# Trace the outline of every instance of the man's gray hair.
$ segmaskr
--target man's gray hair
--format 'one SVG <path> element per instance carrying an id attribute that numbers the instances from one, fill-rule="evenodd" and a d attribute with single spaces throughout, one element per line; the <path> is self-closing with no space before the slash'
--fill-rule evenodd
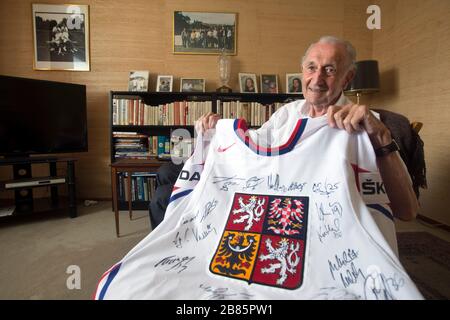
<path id="1" fill-rule="evenodd" d="M 318 41 L 311 44 L 306 51 L 305 54 L 302 59 L 302 65 L 305 60 L 306 57 L 309 53 L 313 46 L 319 43 L 338 44 L 344 46 L 346 53 L 347 61 L 346 63 L 347 71 L 354 70 L 356 69 L 356 51 L 354 47 L 349 41 L 343 40 L 334 36 L 322 36 Z"/>

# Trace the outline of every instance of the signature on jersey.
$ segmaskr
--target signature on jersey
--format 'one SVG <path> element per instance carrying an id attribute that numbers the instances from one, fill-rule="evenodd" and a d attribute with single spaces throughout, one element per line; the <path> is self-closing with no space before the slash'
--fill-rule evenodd
<path id="1" fill-rule="evenodd" d="M 272 174 L 267 177 L 268 188 L 272 190 L 282 192 L 295 191 L 302 192 L 306 184 L 306 182 L 302 182 L 294 181 L 287 184 L 286 185 L 281 183 L 279 174 L 275 174 L 275 175 Z"/>
<path id="2" fill-rule="evenodd" d="M 314 193 L 318 193 L 320 195 L 326 195 L 328 198 L 330 194 L 331 194 L 337 190 L 338 190 L 339 186 L 338 186 L 340 182 L 331 183 L 327 182 L 327 180 L 326 178 L 324 182 L 317 182 L 313 183 L 312 190 Z"/>
<path id="3" fill-rule="evenodd" d="M 192 222 L 198 220 L 202 223 L 206 218 L 212 214 L 218 203 L 218 201 L 214 199 L 213 200 L 206 203 L 203 210 L 201 212 L 199 209 L 195 215 L 188 215 L 185 217 L 183 217 L 181 224 L 184 225 Z"/>
<path id="4" fill-rule="evenodd" d="M 196 226 L 187 227 L 183 230 L 177 231 L 174 240 L 172 241 L 177 248 L 182 248 L 185 243 L 189 242 L 193 237 L 196 242 L 202 241 L 207 238 L 211 234 L 213 233 L 217 235 L 217 231 L 215 227 L 208 223 L 204 228 L 200 228 Z"/>
<path id="5" fill-rule="evenodd" d="M 315 205 L 318 216 L 320 222 L 318 230 L 318 236 L 319 240 L 323 243 L 324 239 L 331 235 L 333 235 L 335 239 L 342 237 L 342 233 L 340 225 L 340 219 L 342 216 L 342 207 L 339 202 L 335 202 L 331 203 L 329 202 L 325 205 L 321 202 L 319 203 L 315 203 Z"/>
<path id="6" fill-rule="evenodd" d="M 188 268 L 188 264 L 193 260 L 196 258 L 194 257 L 185 256 L 183 257 L 179 257 L 175 255 L 171 255 L 162 259 L 154 265 L 155 269 L 157 267 L 164 267 L 162 266 L 169 267 L 164 271 L 177 271 L 177 273 L 180 273 Z"/>
<path id="7" fill-rule="evenodd" d="M 220 190 L 225 191 L 229 191 L 229 188 L 235 186 L 239 186 L 243 185 L 242 190 L 255 190 L 255 188 L 259 185 L 264 182 L 264 178 L 256 177 L 258 176 L 253 176 L 249 178 L 241 178 L 236 176 L 238 175 L 235 175 L 231 177 L 221 177 L 215 176 L 214 175 L 212 184 L 217 184 L 220 186 Z"/>
<path id="8" fill-rule="evenodd" d="M 386 276 L 386 274 L 382 272 L 378 266 L 374 265 L 370 265 L 365 272 L 358 266 L 359 252 L 354 249 L 349 248 L 336 255 L 330 260 L 328 260 L 328 265 L 330 273 L 333 279 L 342 283 L 344 290 L 350 287 L 355 288 L 359 288 L 361 293 L 361 297 L 365 299 L 376 300 L 392 300 L 396 298 L 395 293 L 399 291 L 405 284 L 405 279 L 401 276 L 394 272 L 392 277 Z"/>
<path id="9" fill-rule="evenodd" d="M 250 299 L 254 296 L 252 294 L 245 292 L 234 292 L 229 289 L 230 288 L 222 287 L 214 287 L 207 284 L 201 284 L 200 283 L 199 288 L 203 290 L 209 294 L 206 299 L 215 300 L 223 300 L 230 297 L 234 297 L 234 299 Z"/>

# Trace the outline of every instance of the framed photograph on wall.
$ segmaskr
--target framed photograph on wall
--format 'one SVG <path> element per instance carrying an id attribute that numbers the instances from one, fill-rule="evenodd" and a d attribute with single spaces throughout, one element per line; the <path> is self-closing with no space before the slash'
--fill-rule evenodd
<path id="1" fill-rule="evenodd" d="M 175 11 L 173 21 L 173 54 L 221 54 L 222 50 L 227 54 L 232 55 L 236 55 L 237 33 L 237 13 L 203 12 Z"/>
<path id="2" fill-rule="evenodd" d="M 130 71 L 129 80 L 128 91 L 139 92 L 144 92 L 148 91 L 149 79 L 149 71 Z"/>
<path id="3" fill-rule="evenodd" d="M 89 24 L 89 5 L 45 4 L 32 4 L 33 35 L 34 49 L 33 69 L 38 70 L 56 70 L 79 71 L 90 71 Z"/>
<path id="4" fill-rule="evenodd" d="M 302 93 L 302 82 L 301 84 L 302 74 L 300 73 L 290 73 L 286 74 L 286 93 L 291 94 L 298 94 Z"/>
<path id="5" fill-rule="evenodd" d="M 172 92 L 173 90 L 173 76 L 171 75 L 158 75 L 157 80 L 156 92 Z"/>
<path id="6" fill-rule="evenodd" d="M 205 79 L 197 78 L 181 78 L 180 83 L 180 91 L 183 92 L 205 92 Z"/>
<path id="7" fill-rule="evenodd" d="M 243 93 L 258 93 L 256 74 L 248 73 L 239 73 L 239 78 L 240 92 Z"/>
<path id="8" fill-rule="evenodd" d="M 275 74 L 262 74 L 260 80 L 261 78 L 261 92 L 264 93 L 278 93 L 278 76 Z"/>

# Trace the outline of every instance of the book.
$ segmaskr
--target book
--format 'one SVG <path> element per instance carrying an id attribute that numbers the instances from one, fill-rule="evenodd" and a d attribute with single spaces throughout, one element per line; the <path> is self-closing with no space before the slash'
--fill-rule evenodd
<path id="1" fill-rule="evenodd" d="M 165 149 L 166 137 L 164 136 L 158 136 L 157 139 L 158 143 L 158 147 L 157 152 L 158 155 L 163 154 L 165 153 Z"/>

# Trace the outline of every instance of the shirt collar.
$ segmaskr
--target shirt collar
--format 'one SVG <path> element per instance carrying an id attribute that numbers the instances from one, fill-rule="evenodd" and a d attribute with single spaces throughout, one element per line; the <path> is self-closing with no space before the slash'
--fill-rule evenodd
<path id="1" fill-rule="evenodd" d="M 302 117 L 309 117 L 309 111 L 310 105 L 304 99 L 304 102 L 300 109 L 300 113 Z M 342 92 L 339 98 L 335 104 L 337 106 L 342 106 L 347 104 L 350 103 L 350 100 L 345 96 L 343 92 Z"/>

